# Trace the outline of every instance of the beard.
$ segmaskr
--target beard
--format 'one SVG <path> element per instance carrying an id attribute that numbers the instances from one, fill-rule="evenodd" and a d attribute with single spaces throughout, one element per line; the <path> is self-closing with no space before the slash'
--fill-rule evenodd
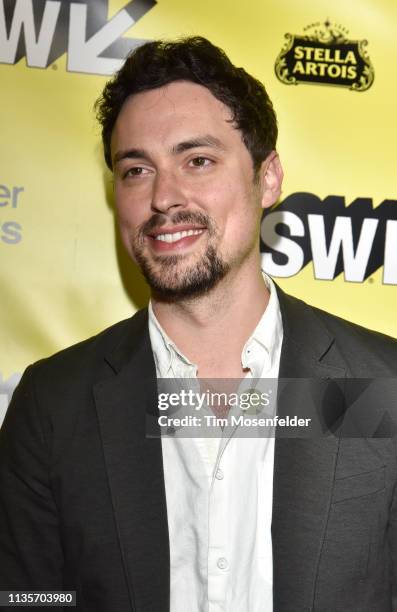
<path id="1" fill-rule="evenodd" d="M 160 298 L 173 300 L 200 297 L 216 286 L 218 282 L 224 278 L 230 269 L 230 265 L 218 255 L 214 243 L 217 235 L 217 231 L 214 223 L 206 214 L 181 211 L 169 219 L 161 214 L 156 214 L 138 230 L 136 238 L 132 241 L 132 248 L 134 257 L 151 289 Z M 204 252 L 198 259 L 190 254 L 154 255 L 145 253 L 144 244 L 144 237 L 156 228 L 160 227 L 168 221 L 175 225 L 185 223 L 197 224 L 205 227 L 208 235 L 208 243 Z M 188 258 L 195 259 L 189 265 Z"/>

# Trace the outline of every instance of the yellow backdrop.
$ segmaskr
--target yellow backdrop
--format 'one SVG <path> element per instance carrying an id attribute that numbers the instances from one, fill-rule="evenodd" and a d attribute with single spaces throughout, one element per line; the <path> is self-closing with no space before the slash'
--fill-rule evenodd
<path id="1" fill-rule="evenodd" d="M 395 114 L 396 86 L 395 74 L 397 6 L 394 0 L 331 1 L 250 0 L 240 3 L 225 0 L 193 2 L 185 0 L 85 1 L 72 4 L 68 1 L 43 2 L 40 9 L 30 0 L 0 0 L 0 70 L 2 110 L 0 186 L 1 328 L 0 419 L 19 374 L 27 364 L 82 339 L 131 314 L 148 299 L 146 287 L 121 250 L 116 236 L 111 201 L 111 180 L 103 164 L 99 132 L 91 109 L 107 78 L 104 73 L 116 69 L 130 44 L 114 43 L 113 60 L 105 47 L 121 36 L 138 40 L 200 34 L 224 48 L 234 63 L 241 65 L 265 83 L 276 108 L 280 127 L 279 150 L 286 176 L 281 204 L 262 228 L 265 242 L 268 230 L 274 250 L 265 256 L 266 265 L 284 289 L 324 309 L 374 329 L 397 336 L 396 297 L 397 271 L 397 198 L 395 192 L 395 144 L 397 137 Z M 374 71 L 374 81 L 366 91 L 355 91 L 331 83 L 319 84 L 312 81 L 295 85 L 280 81 L 275 72 L 276 60 L 287 41 L 285 34 L 315 36 L 332 32 L 346 41 L 369 41 L 366 50 Z M 313 250 L 302 270 L 299 262 L 309 247 Z M 370 275 L 366 273 L 363 258 L 373 263 Z M 360 197 L 367 201 L 362 203 L 349 210 L 349 205 Z M 391 201 L 380 212 L 375 209 L 387 199 Z M 324 61 L 324 52 L 317 52 L 317 61 Z M 303 73 L 300 65 L 294 75 Z"/>

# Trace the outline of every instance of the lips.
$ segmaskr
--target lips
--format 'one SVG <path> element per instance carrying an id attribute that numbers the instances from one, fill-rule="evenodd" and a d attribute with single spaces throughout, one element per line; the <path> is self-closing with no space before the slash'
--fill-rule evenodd
<path id="1" fill-rule="evenodd" d="M 194 243 L 206 229 L 205 227 L 192 227 L 192 225 L 186 225 L 184 226 L 180 225 L 167 228 L 163 226 L 152 231 L 148 236 L 153 247 L 157 251 L 167 251 L 174 248 L 180 248 L 187 247 Z"/>
<path id="2" fill-rule="evenodd" d="M 162 225 L 147 232 L 150 237 L 155 238 L 160 235 L 164 235 L 179 233 L 189 231 L 193 231 L 204 230 L 205 226 L 201 224 L 197 224 L 188 223 L 190 224 L 185 223 L 185 224 L 180 223 L 177 225 L 171 225 L 167 227 L 166 225 Z"/>
<path id="3" fill-rule="evenodd" d="M 154 239 L 169 243 L 173 243 L 186 237 L 196 235 L 203 233 L 204 229 L 189 229 L 191 230 L 186 230 L 169 233 L 162 233 L 157 235 Z"/>

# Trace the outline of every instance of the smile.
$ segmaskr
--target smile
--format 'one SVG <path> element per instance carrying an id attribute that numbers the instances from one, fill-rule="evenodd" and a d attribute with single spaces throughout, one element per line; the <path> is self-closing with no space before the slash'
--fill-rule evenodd
<path id="1" fill-rule="evenodd" d="M 150 247 L 154 253 L 159 254 L 181 253 L 186 251 L 188 252 L 194 247 L 195 243 L 201 240 L 201 236 L 207 231 L 205 227 L 191 227 L 181 225 L 179 228 L 170 226 L 155 230 L 152 234 L 147 236 L 149 240 Z"/>
<path id="2" fill-rule="evenodd" d="M 168 233 L 160 234 L 155 237 L 155 240 L 157 240 L 169 243 L 177 242 L 177 241 L 189 236 L 199 235 L 205 230 L 199 229 L 195 230 L 191 229 L 192 230 L 178 231 L 180 232 Z"/>

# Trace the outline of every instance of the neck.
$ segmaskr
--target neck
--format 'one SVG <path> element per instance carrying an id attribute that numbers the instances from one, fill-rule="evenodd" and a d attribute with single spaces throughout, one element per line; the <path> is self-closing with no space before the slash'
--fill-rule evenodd
<path id="1" fill-rule="evenodd" d="M 269 294 L 258 264 L 254 273 L 246 274 L 239 270 L 237 274 L 230 273 L 208 293 L 197 298 L 169 303 L 152 297 L 153 310 L 160 324 L 167 334 L 186 357 L 198 366 L 198 374 L 202 377 L 237 377 L 242 375 L 241 354 L 244 345 L 256 327 L 268 304 Z"/>

